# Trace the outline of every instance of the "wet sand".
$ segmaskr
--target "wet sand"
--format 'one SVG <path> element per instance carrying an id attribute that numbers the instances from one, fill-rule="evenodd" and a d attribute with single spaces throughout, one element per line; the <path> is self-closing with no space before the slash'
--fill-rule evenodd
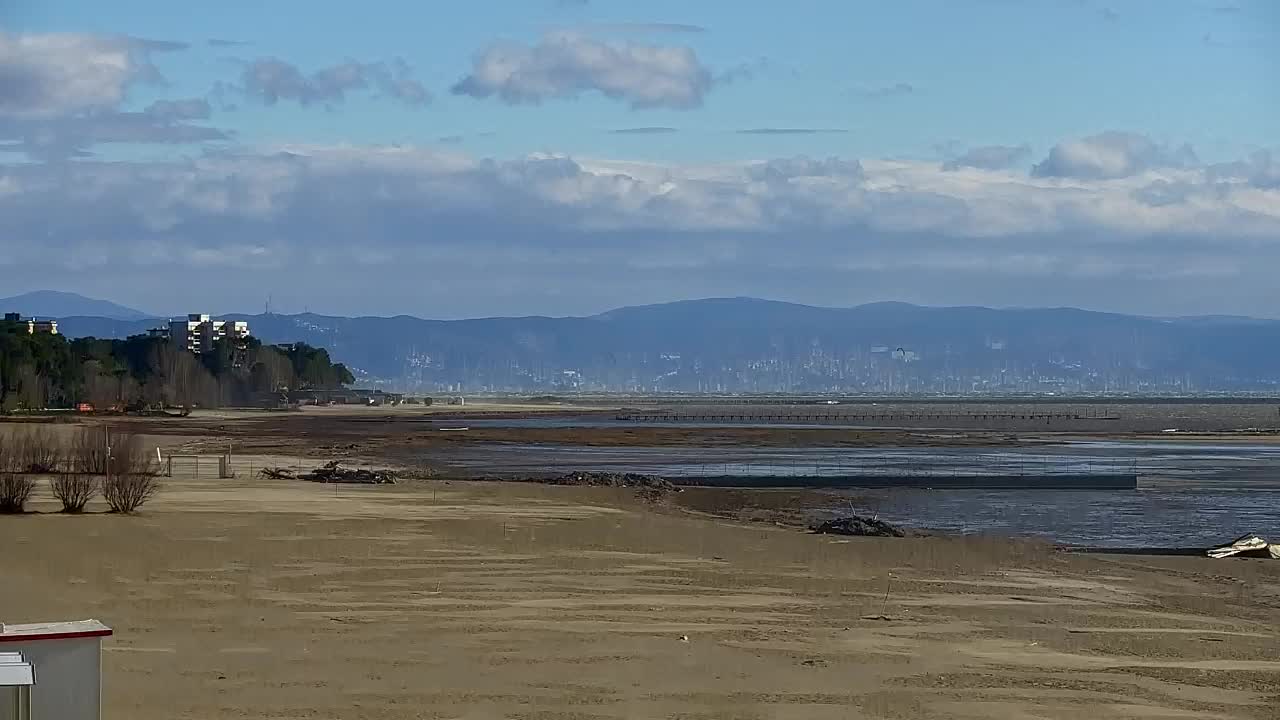
<path id="1" fill-rule="evenodd" d="M 0 609 L 10 622 L 97 617 L 116 629 L 104 652 L 106 718 L 680 718 L 1275 718 L 1280 697 L 1280 562 L 1064 555 L 1037 543 L 972 538 L 848 539 L 815 536 L 761 522 L 737 522 L 641 502 L 624 490 L 427 481 L 375 487 L 340 487 L 242 477 L 232 480 L 174 478 L 139 517 L 38 515 L 0 518 Z M 315 464 L 314 458 L 241 458 L 259 464 Z M 44 489 L 35 510 L 53 509 Z M 800 500 L 779 497 L 781 509 Z"/>

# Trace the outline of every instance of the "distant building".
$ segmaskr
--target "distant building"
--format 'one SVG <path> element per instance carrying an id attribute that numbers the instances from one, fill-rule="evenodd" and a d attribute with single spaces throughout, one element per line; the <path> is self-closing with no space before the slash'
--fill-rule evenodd
<path id="1" fill-rule="evenodd" d="M 249 337 L 248 323 L 243 321 L 228 321 L 211 319 L 208 314 L 189 314 L 185 320 L 170 320 L 167 328 L 157 328 L 149 332 L 153 336 L 166 336 L 171 344 L 178 349 L 183 349 L 196 354 L 203 354 L 213 350 L 215 342 L 219 340 L 230 340 L 235 342 L 237 348 L 242 349 Z"/>
<path id="2" fill-rule="evenodd" d="M 20 313 L 6 313 L 4 317 L 5 323 L 14 323 L 26 326 L 26 330 L 28 334 L 48 334 L 55 335 L 59 334 L 57 321 L 52 319 L 44 320 L 40 320 L 36 318 L 31 318 L 23 319 Z"/>
<path id="3" fill-rule="evenodd" d="M 378 390 L 338 388 L 334 389 L 313 389 L 288 391 L 286 395 L 290 404 L 303 405 L 365 405 L 372 406 L 399 405 L 406 401 L 404 394 Z"/>

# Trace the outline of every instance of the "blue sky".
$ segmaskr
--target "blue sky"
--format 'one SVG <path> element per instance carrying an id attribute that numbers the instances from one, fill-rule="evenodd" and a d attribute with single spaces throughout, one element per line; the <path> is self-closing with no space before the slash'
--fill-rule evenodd
<path id="1" fill-rule="evenodd" d="M 1205 157 L 1232 157 L 1273 142 L 1280 88 L 1280 5 L 1270 2 L 1136 0 L 1110 3 L 1079 0 L 1012 0 L 865 2 L 806 0 L 781 5 L 713 0 L 686 2 L 495 0 L 459 3 L 396 1 L 354 5 L 293 0 L 216 3 L 175 12 L 171 2 L 130 0 L 111 2 L 18 2 L 7 25 L 20 30 L 115 33 L 193 43 L 194 50 L 159 61 L 171 87 L 138 91 L 139 104 L 160 93 L 196 96 L 235 74 L 238 60 L 265 55 L 278 57 L 302 68 L 318 68 L 341 60 L 404 57 L 437 100 L 422 110 L 404 111 L 376 101 L 350 102 L 334 112 L 245 107 L 215 117 L 236 129 L 241 142 L 424 143 L 462 136 L 468 150 L 506 156 L 535 150 L 664 159 L 754 159 L 794 153 L 926 158 L 956 146 L 1026 143 L 1043 150 L 1060 139 L 1116 128 L 1139 131 L 1164 142 L 1191 142 Z M 641 111 L 589 94 L 576 100 L 515 107 L 449 95 L 448 88 L 466 72 L 471 56 L 499 38 L 533 43 L 549 30 L 594 27 L 598 35 L 692 46 L 706 65 L 721 72 L 748 66 L 751 77 L 714 89 L 697 111 L 658 109 Z M 844 134 L 782 136 L 740 135 L 733 131 L 758 127 L 840 129 Z M 608 28 L 629 23 L 678 23 L 706 28 L 704 33 Z M 618 136 L 607 130 L 651 126 L 680 128 L 676 134 Z M 235 47 L 201 46 L 210 37 L 246 43 Z M 877 98 L 876 91 L 907 85 L 911 91 Z"/>
<path id="2" fill-rule="evenodd" d="M 383 291 L 314 294 L 302 283 L 278 290 L 285 303 L 332 311 L 457 316 L 522 312 L 580 313 L 628 303 L 747 293 L 837 306 L 888 298 L 932 303 L 1065 304 L 1140 312 L 1280 314 L 1280 293 L 1257 270 L 1279 258 L 1277 176 L 1280 171 L 1280 4 L 1266 0 L 904 0 L 882 3 L 818 0 L 777 3 L 575 0 L 344 3 L 288 0 L 175 5 L 155 0 L 9 2 L 0 8 L 0 107 L 0 202 L 23 208 L 0 221 L 11 238 L 37 236 L 76 255 L 52 276 L 19 282 L 79 288 L 158 309 L 176 292 L 219 309 L 241 309 L 244 291 L 221 283 L 113 283 L 103 278 L 176 277 L 190 267 L 240 267 L 248 285 L 288 265 L 308 264 L 316 277 L 356 264 L 408 275 L 427 269 L 461 283 L 503 277 L 504 292 L 464 307 L 447 279 L 413 291 L 395 283 Z M 333 195 L 351 199 L 349 212 L 316 231 L 306 204 Z M 1170 300 L 1170 290 L 1189 276 L 1208 286 Z M 359 238 L 318 238 L 342 226 Z"/>

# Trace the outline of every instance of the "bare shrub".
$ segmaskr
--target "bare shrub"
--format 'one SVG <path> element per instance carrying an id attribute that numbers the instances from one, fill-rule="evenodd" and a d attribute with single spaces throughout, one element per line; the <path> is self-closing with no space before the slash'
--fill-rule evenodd
<path id="1" fill-rule="evenodd" d="M 131 432 L 103 428 L 94 430 L 87 429 L 77 435 L 71 445 L 68 469 L 82 474 L 103 475 L 158 474 L 157 460 L 148 453 L 141 436 Z"/>
<path id="2" fill-rule="evenodd" d="M 0 513 L 9 514 L 22 513 L 26 504 L 34 488 L 35 480 L 29 476 L 12 473 L 2 473 L 0 477 Z"/>
<path id="3" fill-rule="evenodd" d="M 147 452 L 142 436 L 128 432 L 108 432 L 108 441 L 110 449 L 109 476 L 123 476 L 136 475 L 153 476 L 159 473 L 156 458 Z"/>
<path id="4" fill-rule="evenodd" d="M 106 475 L 108 468 L 108 432 L 101 430 L 86 429 L 76 435 L 71 445 L 68 470 L 77 473 L 91 475 Z"/>
<path id="5" fill-rule="evenodd" d="M 64 513 L 80 513 L 91 499 L 99 493 L 99 479 L 90 475 L 70 473 L 64 473 L 50 480 L 51 493 L 61 502 Z"/>
<path id="6" fill-rule="evenodd" d="M 146 474 L 109 475 L 103 482 L 102 489 L 103 497 L 113 513 L 132 513 L 151 498 L 159 490 L 159 482 L 154 475 Z"/>
<path id="7" fill-rule="evenodd" d="M 63 447 L 49 428 L 41 427 L 32 427 L 15 437 L 14 465 L 19 472 L 35 474 L 48 474 L 58 471 L 62 461 Z"/>

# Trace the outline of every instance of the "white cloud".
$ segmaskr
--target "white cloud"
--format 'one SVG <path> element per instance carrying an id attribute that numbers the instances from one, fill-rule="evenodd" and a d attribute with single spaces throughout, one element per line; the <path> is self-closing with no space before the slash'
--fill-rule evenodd
<path id="1" fill-rule="evenodd" d="M 158 100 L 149 105 L 144 112 L 154 117 L 171 120 L 204 120 L 210 117 L 212 110 L 209 102 L 202 98 L 191 98 L 178 100 Z"/>
<path id="2" fill-rule="evenodd" d="M 268 105 L 273 105 L 283 100 L 296 102 L 302 105 L 339 103 L 345 101 L 348 92 L 375 89 L 410 106 L 422 106 L 431 100 L 430 94 L 423 85 L 412 77 L 412 71 L 403 60 L 397 59 L 390 62 L 362 63 L 350 60 L 306 74 L 296 66 L 274 57 L 265 57 L 248 62 L 242 73 L 240 90 L 248 96 Z"/>
<path id="3" fill-rule="evenodd" d="M 159 80 L 160 76 L 150 59 L 150 53 L 183 48 L 181 44 L 150 41 L 122 36 L 109 36 L 73 33 L 35 34 L 17 34 L 0 31 L 0 117 L 23 118 L 41 118 L 114 107 L 122 102 L 131 86 L 138 82 Z"/>
<path id="4" fill-rule="evenodd" d="M 1198 161 L 1190 146 L 1184 145 L 1176 149 L 1157 144 L 1148 137 L 1134 133 L 1110 131 L 1092 136 L 1055 145 L 1044 160 L 1033 168 L 1033 174 L 1042 177 L 1074 178 L 1091 180 L 1123 178 L 1159 168 L 1177 168 L 1197 165 Z"/>
<path id="5" fill-rule="evenodd" d="M 1261 189 L 1280 189 L 1280 158 L 1275 158 L 1270 151 L 1262 150 L 1252 154 L 1247 160 L 1213 165 L 1208 170 L 1211 178 L 1222 181 L 1243 181 Z"/>
<path id="6" fill-rule="evenodd" d="M 206 120 L 212 112 L 204 99 L 159 100 L 140 112 L 122 110 L 132 87 L 140 83 L 158 83 L 164 80 L 151 61 L 152 53 L 184 49 L 184 44 L 117 36 L 66 33 L 48 34 L 13 34 L 0 31 L 0 142 L 6 151 L 21 152 L 35 159 L 52 160 L 90 156 L 95 145 L 106 143 L 145 143 L 194 144 L 229 139 L 227 131 L 190 124 L 193 120 Z"/>
<path id="7" fill-rule="evenodd" d="M 944 164 L 944 170 L 957 170 L 963 168 L 974 168 L 988 170 L 995 170 L 1007 168 L 1023 160 L 1030 155 L 1031 151 L 1030 147 L 1024 144 L 1017 146 L 986 146 L 973 148 Z"/>
<path id="8" fill-rule="evenodd" d="M 90 157 L 93 146 L 108 143 L 175 144 L 193 145 L 230 139 L 230 134 L 217 128 L 188 124 L 179 113 L 197 111 L 194 106 L 158 108 L 153 106 L 142 112 L 123 112 L 111 111 L 35 120 L 7 120 L 0 117 L 0 138 L 10 139 L 13 143 L 10 149 L 23 152 L 33 158 L 52 161 L 75 157 Z"/>
<path id="9" fill-rule="evenodd" d="M 699 60 L 695 52 L 688 47 L 606 42 L 571 33 L 557 33 L 546 36 L 534 46 L 510 42 L 494 44 L 476 56 L 471 72 L 454 85 L 453 93 L 480 98 L 495 96 L 510 104 L 537 104 L 548 100 L 572 98 L 588 92 L 598 92 L 609 98 L 626 101 L 634 108 L 666 108 L 688 109 L 700 106 L 714 85 L 713 74 Z"/>
<path id="10" fill-rule="evenodd" d="M 94 156 L 96 146 L 109 143 L 203 145 L 232 139 L 232 130 L 195 124 L 212 117 L 212 108 L 207 98 L 159 99 L 142 110 L 127 109 L 130 91 L 138 83 L 161 83 L 165 80 L 151 60 L 155 53 L 185 49 L 185 44 L 119 36 L 76 33 L 17 34 L 0 31 L 0 152 L 20 152 L 35 160 L 54 161 Z M 248 63 L 243 69 L 240 88 L 219 82 L 211 97 L 224 97 L 229 89 L 268 104 L 289 100 L 303 105 L 340 103 L 352 92 L 367 90 L 415 107 L 430 102 L 430 95 L 403 60 L 363 63 L 349 60 L 308 74 L 281 60 L 264 58 Z"/>

